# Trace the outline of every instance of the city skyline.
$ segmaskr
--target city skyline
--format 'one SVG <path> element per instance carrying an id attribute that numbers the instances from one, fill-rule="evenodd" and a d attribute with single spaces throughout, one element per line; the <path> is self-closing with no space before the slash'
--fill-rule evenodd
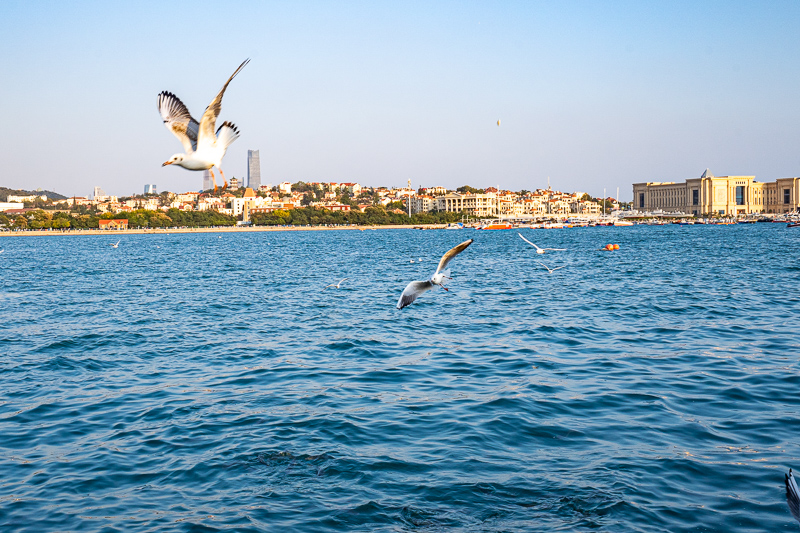
<path id="1" fill-rule="evenodd" d="M 413 3 L 396 6 L 323 2 L 311 5 L 266 5 L 241 1 L 218 7 L 175 2 L 187 25 L 237 28 L 224 47 L 192 59 L 168 52 L 177 46 L 152 13 L 162 6 L 151 1 L 122 7 L 87 0 L 76 4 L 3 3 L 0 18 L 6 23 L 0 41 L 6 51 L 0 63 L 8 78 L 0 108 L 12 126 L 0 132 L 5 187 L 58 190 L 71 195 L 88 195 L 95 185 L 114 195 L 131 194 L 152 182 L 162 190 L 193 190 L 202 174 L 159 165 L 181 147 L 161 123 L 154 101 L 162 89 L 178 93 L 196 119 L 220 88 L 219 81 L 247 56 L 253 60 L 227 91 L 219 119 L 235 122 L 243 136 L 230 147 L 223 166 L 227 176 L 246 182 L 248 150 L 260 150 L 265 180 L 358 182 L 368 186 L 403 186 L 409 178 L 415 186 L 495 186 L 515 190 L 544 187 L 548 178 L 562 190 L 585 190 L 595 196 L 620 188 L 622 200 L 629 201 L 633 182 L 683 181 L 710 167 L 728 175 L 753 175 L 763 181 L 800 175 L 798 108 L 793 90 L 800 81 L 800 46 L 793 34 L 800 21 L 800 5 L 793 2 L 681 2 L 653 5 L 630 2 L 587 4 L 508 3 L 501 6 Z"/>

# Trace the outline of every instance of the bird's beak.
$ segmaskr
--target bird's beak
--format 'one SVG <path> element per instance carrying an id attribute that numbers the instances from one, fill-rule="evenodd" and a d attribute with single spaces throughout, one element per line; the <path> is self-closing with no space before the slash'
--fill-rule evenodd
<path id="1" fill-rule="evenodd" d="M 165 166 L 169 165 L 173 163 L 172 161 L 167 161 L 162 164 L 162 167 Z"/>

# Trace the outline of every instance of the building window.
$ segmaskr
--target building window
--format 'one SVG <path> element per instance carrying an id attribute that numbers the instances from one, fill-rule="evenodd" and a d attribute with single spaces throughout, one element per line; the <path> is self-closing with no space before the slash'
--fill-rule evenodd
<path id="1" fill-rule="evenodd" d="M 785 204 L 789 204 L 790 202 L 790 188 L 789 190 L 788 188 L 783 190 L 783 203 Z"/>
<path id="2" fill-rule="evenodd" d="M 639 206 L 640 208 L 644 208 L 645 206 L 645 195 L 644 193 L 640 193 L 639 196 Z"/>
<path id="3" fill-rule="evenodd" d="M 699 190 L 695 189 L 693 190 L 692 191 L 692 205 L 699 205 Z"/>
<path id="4" fill-rule="evenodd" d="M 745 203 L 745 190 L 744 192 L 745 187 L 743 186 L 736 186 L 735 190 L 735 194 L 736 204 L 739 205 L 744 205 Z"/>

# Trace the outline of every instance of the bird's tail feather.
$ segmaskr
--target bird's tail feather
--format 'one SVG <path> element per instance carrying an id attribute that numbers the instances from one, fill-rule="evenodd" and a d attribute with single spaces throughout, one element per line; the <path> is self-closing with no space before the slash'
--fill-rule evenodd
<path id="1" fill-rule="evenodd" d="M 218 129 L 216 133 L 217 137 L 217 143 L 221 145 L 226 149 L 231 144 L 239 137 L 239 132 L 237 127 L 233 123 L 226 121 Z"/>

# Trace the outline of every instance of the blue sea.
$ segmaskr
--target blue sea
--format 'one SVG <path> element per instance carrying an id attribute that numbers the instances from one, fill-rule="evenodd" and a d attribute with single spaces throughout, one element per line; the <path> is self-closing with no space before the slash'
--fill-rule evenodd
<path id="1" fill-rule="evenodd" d="M 539 255 L 513 231 L 441 230 L 309 231 L 0 238 L 0 435 L 0 530 L 4 532 L 586 532 L 753 532 L 800 531 L 785 502 L 784 473 L 800 467 L 800 231 L 778 223 L 725 226 L 649 226 L 518 231 L 540 246 L 567 249 Z M 407 282 L 428 278 L 444 251 L 471 237 L 475 242 L 452 262 L 448 291 L 432 290 L 401 311 L 394 307 Z M 620 244 L 616 252 L 599 251 L 608 243 Z"/>

